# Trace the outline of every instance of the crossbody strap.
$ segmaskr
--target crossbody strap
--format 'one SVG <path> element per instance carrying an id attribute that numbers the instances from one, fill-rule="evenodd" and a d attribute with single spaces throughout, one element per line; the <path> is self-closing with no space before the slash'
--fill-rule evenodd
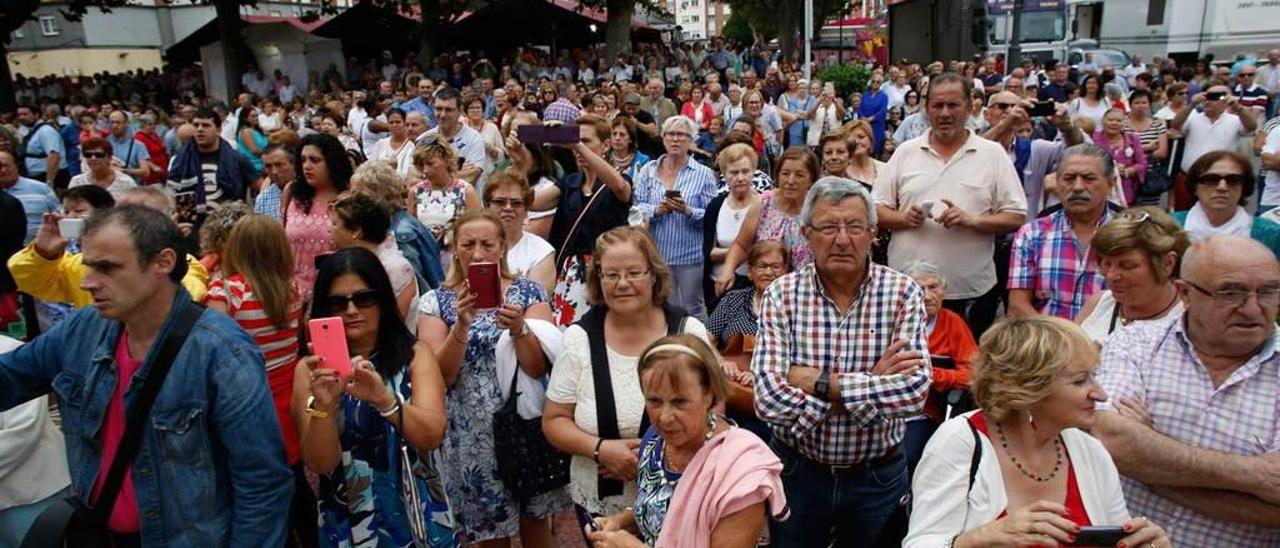
<path id="1" fill-rule="evenodd" d="M 595 188 L 591 198 L 584 207 L 578 216 L 571 228 L 566 234 L 566 237 L 556 258 L 556 265 L 558 269 L 563 270 L 563 259 L 565 253 L 576 234 L 581 222 L 596 200 L 602 193 L 602 189 L 598 187 L 602 182 L 596 181 L 597 188 Z"/>
<path id="2" fill-rule="evenodd" d="M 202 305 L 188 303 L 164 338 L 134 404 L 128 411 L 126 427 L 97 501 L 90 506 L 98 519 L 105 523 L 112 510 L 127 472 L 140 446 L 147 417 L 171 366 L 193 327 L 205 309 Z M 128 382 L 123 378 L 119 382 Z"/>

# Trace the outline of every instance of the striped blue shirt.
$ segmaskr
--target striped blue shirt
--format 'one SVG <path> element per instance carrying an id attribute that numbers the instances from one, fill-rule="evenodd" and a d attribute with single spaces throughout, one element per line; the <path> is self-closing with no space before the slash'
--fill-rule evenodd
<path id="1" fill-rule="evenodd" d="M 690 159 L 679 172 L 673 188 L 679 190 L 691 210 L 689 214 L 674 212 L 655 214 L 657 206 L 661 203 L 667 189 L 658 176 L 659 167 L 666 154 L 639 168 L 634 183 L 633 202 L 640 210 L 646 220 L 659 250 L 668 265 L 681 266 L 700 263 L 703 259 L 702 247 L 703 241 L 702 224 L 706 206 L 716 195 L 716 176 L 712 170 Z"/>
<path id="2" fill-rule="evenodd" d="M 267 215 L 278 221 L 281 221 L 282 207 L 281 199 L 282 195 L 280 187 L 269 181 L 255 200 L 254 208 L 255 212 Z"/>
<path id="3" fill-rule="evenodd" d="M 22 205 L 27 218 L 27 233 L 24 239 L 24 244 L 29 244 L 38 234 L 42 221 L 43 214 L 49 212 L 56 212 L 60 210 L 60 203 L 54 192 L 47 184 L 24 177 L 19 177 L 14 185 L 4 190 L 9 194 L 20 201 Z"/>

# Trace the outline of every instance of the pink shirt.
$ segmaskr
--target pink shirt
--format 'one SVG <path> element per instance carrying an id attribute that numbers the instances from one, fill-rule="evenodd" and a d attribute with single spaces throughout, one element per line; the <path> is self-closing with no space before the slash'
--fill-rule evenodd
<path id="1" fill-rule="evenodd" d="M 101 431 L 100 440 L 103 444 L 103 453 L 98 476 L 94 487 L 93 500 L 98 498 L 126 428 L 126 414 L 123 402 L 123 397 L 131 379 L 142 365 L 144 360 L 135 359 L 129 355 L 127 333 L 122 331 L 114 353 L 114 357 L 119 373 L 116 387 L 107 408 Z M 108 521 L 108 527 L 112 532 L 126 534 L 140 532 L 140 527 L 136 497 L 130 471 L 126 471 L 120 492 L 117 497 Z"/>

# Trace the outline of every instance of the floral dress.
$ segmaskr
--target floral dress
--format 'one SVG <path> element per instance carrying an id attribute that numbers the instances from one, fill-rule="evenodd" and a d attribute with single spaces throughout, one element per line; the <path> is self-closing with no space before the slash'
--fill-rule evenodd
<path id="1" fill-rule="evenodd" d="M 400 436 L 389 421 L 381 417 L 376 408 L 349 395 L 343 394 L 338 417 L 341 422 L 340 443 L 342 450 L 341 464 L 330 474 L 319 476 L 320 545 L 326 547 L 400 547 L 415 546 L 401 490 Z M 412 475 L 424 500 L 422 506 L 414 511 L 421 512 L 426 523 L 429 540 L 427 548 L 457 547 L 453 534 L 453 521 L 438 470 L 436 452 L 421 456 L 410 448 L 410 460 L 414 469 Z M 387 381 L 407 404 L 413 391 L 404 369 Z"/>
<path id="2" fill-rule="evenodd" d="M 496 374 L 495 348 L 502 331 L 497 324 L 496 309 L 477 310 L 469 331 L 467 349 L 455 383 L 446 393 L 446 414 L 449 418 L 442 449 L 443 459 L 442 471 L 459 529 L 466 542 L 479 542 L 518 535 L 520 516 L 545 518 L 568 508 L 570 501 L 567 489 L 562 488 L 535 496 L 522 506 L 498 476 L 492 420 L 494 413 L 504 404 Z M 442 287 L 426 294 L 422 300 L 420 313 L 438 317 L 451 327 L 457 322 L 457 293 L 452 289 Z M 512 282 L 505 292 L 504 302 L 524 308 L 547 301 L 545 290 L 536 282 L 521 277 Z"/>
<path id="3" fill-rule="evenodd" d="M 654 546 L 661 531 L 666 514 L 678 482 L 682 474 L 668 469 L 665 465 L 663 456 L 664 440 L 651 426 L 641 441 L 637 479 L 637 494 L 634 509 L 636 525 L 644 542 L 649 546 Z"/>
<path id="4" fill-rule="evenodd" d="M 467 183 L 459 179 L 446 188 L 437 190 L 432 187 L 430 181 L 424 180 L 416 184 L 412 190 L 416 204 L 415 216 L 432 232 L 443 251 L 451 248 L 453 222 L 462 214 L 466 207 L 465 194 Z"/>
<path id="5" fill-rule="evenodd" d="M 796 218 L 789 216 L 776 207 L 772 198 L 772 191 L 763 196 L 760 216 L 756 232 L 756 239 L 778 241 L 791 250 L 792 271 L 798 270 L 814 260 L 814 255 L 801 231 L 801 226 Z"/>

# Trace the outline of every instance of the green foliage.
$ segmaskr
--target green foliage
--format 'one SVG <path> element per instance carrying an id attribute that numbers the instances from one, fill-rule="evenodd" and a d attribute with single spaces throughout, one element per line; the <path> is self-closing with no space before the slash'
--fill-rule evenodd
<path id="1" fill-rule="evenodd" d="M 846 97 L 856 91 L 861 92 L 866 90 L 871 76 L 871 71 L 861 64 L 840 64 L 828 68 L 818 73 L 815 77 L 823 82 L 832 82 L 840 97 Z"/>
<path id="2" fill-rule="evenodd" d="M 728 40 L 744 44 L 749 44 L 754 42 L 754 32 L 746 17 L 736 11 L 731 13 L 722 30 L 722 37 Z"/>

